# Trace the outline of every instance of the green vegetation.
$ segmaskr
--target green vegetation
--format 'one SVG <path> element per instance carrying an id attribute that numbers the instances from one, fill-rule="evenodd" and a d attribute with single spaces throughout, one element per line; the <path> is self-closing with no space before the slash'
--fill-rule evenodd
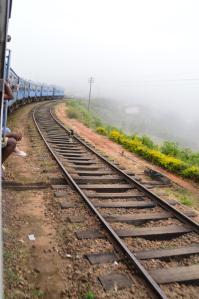
<path id="1" fill-rule="evenodd" d="M 130 151 L 135 153 L 152 162 L 158 165 L 175 173 L 182 175 L 183 177 L 192 179 L 199 182 L 199 163 L 195 158 L 195 165 L 193 165 L 193 156 L 197 158 L 198 153 L 191 153 L 190 149 L 190 159 L 182 153 L 188 152 L 188 150 L 182 149 L 177 145 L 173 146 L 171 142 L 165 142 L 162 147 L 157 146 L 153 142 L 150 142 L 150 138 L 148 136 L 140 137 L 136 135 L 132 136 L 128 136 L 115 129 L 110 131 L 103 131 L 103 135 L 105 135 L 114 141 L 120 144 L 125 148 Z M 161 150 L 163 146 L 164 150 Z"/>
<path id="2" fill-rule="evenodd" d="M 179 201 L 183 204 L 187 206 L 198 206 L 197 199 L 193 197 L 193 196 L 190 191 L 189 191 L 185 189 L 180 187 L 176 187 L 175 191 L 170 189 L 165 189 L 165 192 L 173 197 L 174 196 Z"/>
<path id="3" fill-rule="evenodd" d="M 191 199 L 185 196 L 180 196 L 182 197 L 179 197 L 180 202 L 185 205 L 188 206 L 192 206 L 192 204 L 193 204 Z"/>
<path id="4" fill-rule="evenodd" d="M 186 166 L 184 162 L 176 158 L 162 153 L 158 150 L 156 149 L 152 149 L 142 143 L 141 139 L 137 139 L 137 135 L 134 137 L 128 136 L 116 130 L 113 130 L 108 133 L 108 137 L 114 141 L 120 144 L 125 148 L 132 152 L 136 153 L 148 160 L 154 163 L 172 171 L 176 172 L 180 172 L 185 169 Z"/>
<path id="5" fill-rule="evenodd" d="M 96 132 L 102 135 L 106 136 L 110 139 L 121 145 L 128 150 L 137 154 L 141 156 L 145 159 L 153 163 L 180 175 L 186 178 L 189 178 L 199 182 L 199 152 L 194 152 L 190 149 L 185 148 L 181 148 L 176 142 L 166 141 L 160 146 L 154 143 L 150 137 L 146 135 L 140 136 L 136 134 L 132 136 L 127 135 L 120 130 L 103 124 L 99 118 L 91 112 L 88 111 L 83 103 L 76 100 L 72 100 L 67 102 L 67 106 L 69 107 L 68 116 L 72 118 L 77 118 L 86 125 L 96 130 Z M 188 205 L 189 201 L 185 199 L 181 199 Z"/>
<path id="6" fill-rule="evenodd" d="M 161 152 L 167 155 L 169 155 L 177 158 L 189 164 L 190 166 L 197 165 L 199 166 L 199 152 L 193 152 L 191 149 L 187 148 L 182 148 L 175 142 L 167 141 L 166 140 L 160 148 Z"/>
<path id="7" fill-rule="evenodd" d="M 102 135 L 106 135 L 104 136 L 108 135 L 108 130 L 107 132 L 106 128 L 102 127 L 98 127 L 97 129 L 96 127 L 96 132 Z"/>
<path id="8" fill-rule="evenodd" d="M 144 135 L 140 137 L 139 136 L 141 143 L 142 141 L 142 145 L 143 144 L 149 148 L 153 149 L 157 149 L 158 147 L 158 146 L 154 144 L 154 143 L 149 136 L 145 135 Z"/>
<path id="9" fill-rule="evenodd" d="M 182 175 L 186 178 L 191 178 L 197 181 L 198 181 L 199 175 L 199 167 L 197 166 L 193 166 L 191 167 L 187 167 L 187 168 L 183 170 Z"/>
<path id="10" fill-rule="evenodd" d="M 34 289 L 36 290 L 32 290 L 32 294 L 33 298 L 37 299 L 38 298 L 43 298 L 44 294 L 44 292 L 43 291 L 39 289 Z"/>
<path id="11" fill-rule="evenodd" d="M 68 102 L 67 100 L 67 106 L 69 107 L 68 116 L 70 118 L 74 118 L 80 120 L 82 123 L 91 128 L 96 129 L 96 128 L 101 126 L 102 125 L 101 121 L 97 116 L 92 113 L 89 112 L 83 102 L 73 100 L 69 100 Z"/>
<path id="12" fill-rule="evenodd" d="M 93 292 L 92 291 L 88 291 L 85 296 L 85 299 L 95 299 L 95 296 Z"/>

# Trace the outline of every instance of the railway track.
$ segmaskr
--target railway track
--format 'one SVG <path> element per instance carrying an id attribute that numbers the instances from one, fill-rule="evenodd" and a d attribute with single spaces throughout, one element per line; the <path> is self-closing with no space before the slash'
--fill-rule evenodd
<path id="1" fill-rule="evenodd" d="M 74 135 L 61 124 L 55 117 L 52 112 L 52 103 L 46 103 L 37 107 L 33 113 L 33 118 L 38 129 L 48 148 L 58 163 L 67 179 L 81 196 L 98 218 L 103 226 L 107 231 L 114 244 L 121 250 L 129 267 L 135 268 L 148 284 L 158 298 L 167 298 L 161 286 L 170 283 L 194 283 L 199 282 L 199 264 L 192 262 L 192 257 L 199 256 L 199 237 L 198 239 L 199 225 L 194 220 L 194 215 L 191 211 L 183 212 L 179 211 L 177 202 L 163 200 L 139 182 L 129 173 L 123 171 L 100 155 L 76 135 Z M 189 259 L 188 265 L 181 265 L 182 263 L 174 267 L 166 266 L 162 268 L 151 269 L 151 262 L 162 260 L 166 262 L 174 259 L 179 261 L 186 257 Z M 82 231 L 78 231 L 76 236 L 80 239 L 85 239 L 104 238 L 103 234 L 97 229 Z M 153 247 L 139 249 L 134 246 L 134 240 L 140 240 L 140 238 L 153 243 Z M 174 248 L 165 247 L 165 240 L 176 240 Z M 187 240 L 183 246 L 178 241 L 182 236 L 186 236 Z M 111 254 L 105 255 L 106 261 L 115 259 Z M 99 255 L 93 255 L 88 258 L 93 259 L 99 258 Z"/>

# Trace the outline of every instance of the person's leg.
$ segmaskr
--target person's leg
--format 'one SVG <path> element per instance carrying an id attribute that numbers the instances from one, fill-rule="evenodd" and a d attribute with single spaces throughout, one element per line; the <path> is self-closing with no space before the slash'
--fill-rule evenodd
<path id="1" fill-rule="evenodd" d="M 2 165 L 5 161 L 15 149 L 16 147 L 16 140 L 13 138 L 8 138 L 7 144 L 6 147 L 5 146 L 2 150 Z"/>
<path id="2" fill-rule="evenodd" d="M 27 157 L 27 152 L 26 154 L 23 150 L 22 152 L 16 145 L 16 147 L 13 153 L 14 154 L 17 156 L 22 157 Z"/>
<path id="3" fill-rule="evenodd" d="M 11 131 L 7 126 L 5 129 L 5 134 L 10 133 L 11 133 Z"/>
<path id="4" fill-rule="evenodd" d="M 26 153 L 23 151 L 22 151 L 16 146 L 13 152 L 15 155 L 22 157 L 27 157 L 27 153 Z M 6 133 L 4 134 L 8 134 L 12 132 L 11 131 L 8 127 L 6 127 L 4 132 Z M 16 141 L 17 141 L 17 139 L 13 137 Z"/>

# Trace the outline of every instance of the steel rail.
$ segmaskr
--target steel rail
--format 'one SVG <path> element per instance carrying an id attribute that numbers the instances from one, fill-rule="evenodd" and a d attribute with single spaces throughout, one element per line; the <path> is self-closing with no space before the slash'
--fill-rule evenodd
<path id="1" fill-rule="evenodd" d="M 97 152 L 83 141 L 76 136 L 74 134 L 74 138 L 77 140 L 93 153 L 94 153 L 102 160 L 106 163 L 113 169 L 124 176 L 129 183 L 134 184 L 137 188 L 140 191 L 146 194 L 150 199 L 154 201 L 160 206 L 164 209 L 168 211 L 176 218 L 181 222 L 182 222 L 187 225 L 191 226 L 196 233 L 199 233 L 199 224 L 189 217 L 187 216 L 182 212 L 178 210 L 170 204 L 151 191 L 134 179 L 127 174 L 105 158 L 100 154 Z M 50 108 L 50 113 L 54 120 L 64 129 L 69 132 L 69 130 L 65 128 L 65 126 L 55 117 Z"/>
<path id="2" fill-rule="evenodd" d="M 119 246 L 122 251 L 122 252 L 128 259 L 128 260 L 132 266 L 136 268 L 136 269 L 150 286 L 157 298 L 162 299 L 167 299 L 167 296 L 151 276 L 145 269 L 136 257 L 122 241 L 108 223 L 97 210 L 90 200 L 89 199 L 82 191 L 79 187 L 65 168 L 61 161 L 59 159 L 51 148 L 41 130 L 40 129 L 35 117 L 35 112 L 36 114 L 37 109 L 46 104 L 47 103 L 44 103 L 34 109 L 33 114 L 33 119 L 37 128 L 47 147 L 57 162 L 70 183 L 71 183 L 76 190 L 81 196 L 87 204 L 92 210 L 106 229 L 108 232 L 110 237 L 116 242 L 117 246 Z M 61 127 L 65 129 L 63 130 L 69 131 L 52 116 L 52 112 L 50 110 L 50 113 L 54 120 L 61 125 Z M 77 140 L 79 140 L 78 137 Z"/>

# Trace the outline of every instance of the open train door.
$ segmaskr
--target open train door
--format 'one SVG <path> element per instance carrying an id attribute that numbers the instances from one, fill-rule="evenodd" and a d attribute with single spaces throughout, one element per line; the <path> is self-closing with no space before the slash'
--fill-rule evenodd
<path id="1" fill-rule="evenodd" d="M 6 65 L 5 67 L 6 61 L 6 45 L 8 38 L 7 34 L 9 18 L 11 17 L 12 1 L 13 0 L 0 0 L 0 103 L 1 115 L 0 119 L 1 133 L 2 136 L 2 124 L 3 118 L 4 102 L 3 97 L 4 85 L 4 81 L 6 74 Z M 1 141 L 2 143 L 2 139 L 1 137 Z M 1 163 L 1 158 L 0 161 Z"/>
<path id="2" fill-rule="evenodd" d="M 0 117 L 1 137 L 1 144 L 2 142 L 2 128 L 3 116 L 4 104 L 3 97 L 4 85 L 4 81 L 6 74 L 5 70 L 6 58 L 6 52 L 7 34 L 9 18 L 11 17 L 12 1 L 13 0 L 0 0 L 0 106 L 1 112 Z M 1 153 L 0 155 L 0 163 L 1 161 Z"/>
<path id="3" fill-rule="evenodd" d="M 5 77 L 5 64 L 6 48 L 7 36 L 8 22 L 11 15 L 12 1 L 13 0 L 0 0 L 0 104 L 1 110 L 2 112 L 3 102 L 3 81 Z"/>
<path id="4" fill-rule="evenodd" d="M 3 114 L 4 104 L 3 100 L 4 88 L 5 70 L 6 48 L 7 36 L 8 24 L 10 16 L 11 16 L 12 0 L 0 0 L 0 108 L 1 112 L 0 117 L 1 139 L 1 147 L 2 145 L 2 130 Z M 3 274 L 2 251 L 2 219 L 1 215 L 2 211 L 1 206 L 1 199 L 0 201 L 0 298 L 3 298 L 2 291 L 3 293 L 3 278 L 2 280 Z M 2 182 L 1 175 L 1 166 L 0 168 L 0 193 L 1 191 Z M 2 161 L 2 155 L 0 152 L 0 164 Z"/>

